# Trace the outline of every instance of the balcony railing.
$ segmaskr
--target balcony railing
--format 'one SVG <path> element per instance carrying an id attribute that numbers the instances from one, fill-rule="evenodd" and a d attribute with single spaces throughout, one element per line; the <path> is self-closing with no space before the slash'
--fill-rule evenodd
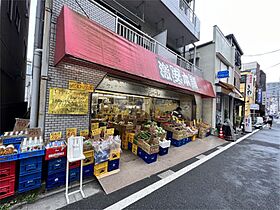
<path id="1" fill-rule="evenodd" d="M 142 31 L 133 26 L 110 11 L 98 3 L 92 0 L 91 2 L 98 6 L 109 13 L 115 17 L 115 30 L 114 32 L 118 34 L 131 42 L 132 42 L 145 48 L 146 49 L 164 57 L 171 62 L 183 68 L 196 74 L 197 75 L 202 75 L 202 71 L 200 70 L 185 58 L 177 54 L 156 40 L 146 34 Z"/>

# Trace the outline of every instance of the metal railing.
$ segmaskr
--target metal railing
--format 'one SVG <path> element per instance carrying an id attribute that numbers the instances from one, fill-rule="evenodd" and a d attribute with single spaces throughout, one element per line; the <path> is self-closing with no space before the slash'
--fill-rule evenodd
<path id="1" fill-rule="evenodd" d="M 179 0 L 179 7 L 183 12 L 187 18 L 194 26 L 195 31 L 199 33 L 200 31 L 200 21 L 194 12 L 190 7 L 188 3 L 184 0 Z"/>
<path id="2" fill-rule="evenodd" d="M 195 66 L 185 58 L 180 55 L 179 55 L 168 48 L 142 31 L 138 29 L 107 9 L 95 1 L 91 0 L 91 2 L 102 9 L 110 14 L 115 17 L 115 33 L 134 43 L 143 47 L 146 49 L 151 51 L 157 54 L 159 54 L 157 50 L 159 47 L 163 48 L 167 52 L 174 57 L 176 61 L 173 61 L 173 59 L 169 59 L 168 57 L 165 57 L 175 64 L 185 69 L 194 73 L 197 72 L 195 69 L 199 69 Z M 200 69 L 201 73 L 198 73 L 202 75 L 202 72 Z"/>

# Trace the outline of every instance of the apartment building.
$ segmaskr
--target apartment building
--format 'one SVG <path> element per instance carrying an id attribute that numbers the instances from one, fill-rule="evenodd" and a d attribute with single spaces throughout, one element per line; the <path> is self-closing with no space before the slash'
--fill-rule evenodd
<path id="1" fill-rule="evenodd" d="M 81 114 L 58 114 L 51 111 L 51 92 L 56 88 L 69 89 L 69 81 L 75 81 L 82 84 L 93 85 L 95 92 L 100 91 L 110 92 L 111 94 L 122 93 L 158 98 L 177 100 L 188 119 L 202 119 L 202 102 L 216 96 L 210 82 L 202 78 L 202 71 L 186 59 L 189 46 L 199 40 L 200 32 L 200 23 L 194 12 L 195 5 L 194 1 L 180 0 L 171 1 L 167 0 L 144 1 L 98 0 L 71 0 L 67 1 L 59 0 L 46 1 L 45 8 L 43 47 L 40 88 L 38 122 L 30 122 L 43 128 L 47 140 L 51 132 L 61 131 L 65 135 L 66 128 L 76 128 L 80 130 L 90 128 L 90 121 L 95 104 L 89 98 L 88 112 Z"/>
<path id="2" fill-rule="evenodd" d="M 278 114 L 279 116 L 280 108 L 280 82 L 274 82 L 270 83 L 267 83 L 266 96 L 267 114 L 272 114 L 270 115 Z"/>
<path id="3" fill-rule="evenodd" d="M 243 96 L 240 91 L 240 75 L 241 57 L 243 52 L 233 34 L 226 36 L 221 31 L 218 26 L 213 26 L 213 40 L 197 46 L 196 49 L 196 61 L 198 65 L 203 71 L 203 78 L 211 82 L 216 92 L 216 98 L 212 99 L 209 99 L 203 103 L 203 119 L 214 127 L 228 119 L 234 124 L 240 125 L 241 119 L 241 114 L 239 114 L 239 109 L 242 109 L 243 101 Z M 193 60 L 193 49 L 192 49 L 189 57 L 190 61 Z"/>

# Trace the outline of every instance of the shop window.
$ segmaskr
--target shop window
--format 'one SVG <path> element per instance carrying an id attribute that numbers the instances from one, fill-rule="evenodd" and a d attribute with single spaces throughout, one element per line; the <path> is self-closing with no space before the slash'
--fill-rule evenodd
<path id="1" fill-rule="evenodd" d="M 15 23 L 18 33 L 20 32 L 21 20 L 18 8 L 17 6 L 16 10 Z"/>
<path id="2" fill-rule="evenodd" d="M 13 15 L 13 0 L 7 0 L 9 1 L 8 4 L 8 12 L 7 13 L 10 20 L 11 21 L 12 21 Z"/>

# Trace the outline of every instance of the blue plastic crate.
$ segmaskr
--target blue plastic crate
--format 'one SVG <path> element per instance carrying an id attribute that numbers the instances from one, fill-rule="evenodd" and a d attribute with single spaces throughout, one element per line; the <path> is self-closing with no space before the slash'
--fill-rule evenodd
<path id="1" fill-rule="evenodd" d="M 63 157 L 54 159 L 48 161 L 48 175 L 49 175 L 60 172 L 61 171 L 66 171 L 66 157 Z"/>
<path id="2" fill-rule="evenodd" d="M 186 137 L 188 138 L 185 138 L 186 143 L 188 143 L 192 141 L 192 138 L 190 137 Z"/>
<path id="3" fill-rule="evenodd" d="M 23 159 L 33 157 L 40 156 L 44 156 L 45 154 L 45 148 L 41 150 L 32 151 L 28 152 L 23 152 L 18 154 L 18 159 Z"/>
<path id="4" fill-rule="evenodd" d="M 16 136 L 14 137 L 4 137 L 3 142 L 4 145 L 13 144 L 21 144 L 21 142 L 25 139 L 23 138 L 28 138 L 25 136 Z"/>
<path id="5" fill-rule="evenodd" d="M 10 155 L 4 155 L 0 156 L 0 163 L 3 162 L 5 162 L 14 161 L 18 159 L 18 154 L 12 154 Z M 19 151 L 20 146 L 18 145 L 14 145 L 15 149 L 17 149 Z"/>
<path id="6" fill-rule="evenodd" d="M 115 170 L 119 168 L 119 163 L 120 159 L 114 159 L 116 160 L 112 160 L 110 161 L 109 159 L 108 164 L 108 172 Z"/>
<path id="7" fill-rule="evenodd" d="M 43 157 L 41 156 L 37 156 L 39 157 L 34 157 L 26 159 L 24 159 L 20 160 L 19 174 L 20 176 L 24 176 L 29 174 L 41 172 L 42 170 L 42 161 Z"/>
<path id="8" fill-rule="evenodd" d="M 166 139 L 169 140 L 171 140 L 173 135 L 174 134 L 170 131 L 167 131 Z"/>
<path id="9" fill-rule="evenodd" d="M 169 147 L 165 148 L 159 147 L 159 155 L 162 156 L 168 154 Z"/>
<path id="10" fill-rule="evenodd" d="M 20 176 L 19 179 L 18 192 L 20 193 L 29 191 L 34 189 L 42 187 L 41 186 L 41 177 L 42 173 L 40 172 L 41 173 L 36 173 L 29 175 L 24 176 Z"/>
<path id="11" fill-rule="evenodd" d="M 132 143 L 130 142 L 128 142 L 128 150 L 131 151 L 132 151 Z"/>
<path id="12" fill-rule="evenodd" d="M 69 181 L 72 182 L 78 180 L 79 180 L 80 176 L 80 167 L 76 168 L 70 169 L 69 174 Z"/>
<path id="13" fill-rule="evenodd" d="M 142 152 L 144 152 L 139 146 L 137 150 L 137 155 L 142 158 L 144 153 Z"/>
<path id="14" fill-rule="evenodd" d="M 157 161 L 157 156 L 158 154 L 157 153 L 153 154 L 149 154 L 144 151 L 143 150 L 143 154 L 142 158 L 145 162 L 149 164 Z"/>
<path id="15" fill-rule="evenodd" d="M 93 164 L 88 165 L 84 166 L 83 167 L 83 178 L 90 177 L 92 177 L 93 176 L 94 168 Z"/>
<path id="16" fill-rule="evenodd" d="M 177 140 L 171 139 L 171 144 L 176 147 L 179 147 L 183 145 L 184 140 L 183 139 L 181 140 Z"/>
<path id="17" fill-rule="evenodd" d="M 49 190 L 66 184 L 66 171 L 63 171 L 56 173 L 48 176 L 46 180 L 46 189 Z"/>

